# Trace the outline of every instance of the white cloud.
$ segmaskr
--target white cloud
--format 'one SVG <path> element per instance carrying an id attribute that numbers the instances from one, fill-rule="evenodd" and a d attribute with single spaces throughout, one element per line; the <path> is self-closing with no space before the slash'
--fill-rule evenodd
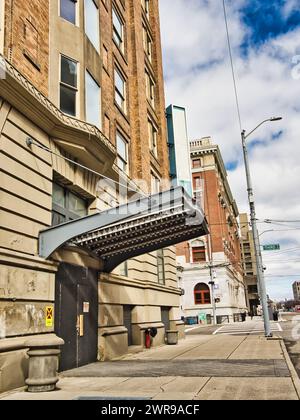
<path id="1" fill-rule="evenodd" d="M 248 31 L 240 18 L 239 10 L 244 1 L 235 1 L 228 11 L 228 17 L 234 56 L 243 125 L 246 130 L 254 128 L 260 121 L 275 115 L 284 116 L 283 122 L 265 124 L 252 136 L 251 140 L 260 140 L 264 144 L 250 149 L 251 166 L 257 206 L 257 214 L 260 219 L 274 218 L 296 220 L 300 219 L 300 99 L 299 95 L 300 79 L 292 78 L 293 56 L 300 54 L 300 27 L 289 33 L 267 42 L 258 49 L 254 49 L 246 56 L 240 53 L 239 47 Z M 228 53 L 222 3 L 214 0 L 161 0 L 161 20 L 165 65 L 167 102 L 187 106 L 190 138 L 196 138 L 211 135 L 216 143 L 220 145 L 225 162 L 238 160 L 239 165 L 229 176 L 231 186 L 241 211 L 248 211 L 244 168 L 242 162 L 240 131 L 237 117 L 230 64 Z M 295 254 L 286 254 L 282 265 L 269 264 L 268 274 L 300 274 L 300 265 L 288 261 L 295 258 Z M 280 242 L 286 249 L 289 241 L 300 246 L 300 231 L 267 234 L 265 238 L 271 241 Z M 273 280 L 269 277 L 268 283 L 276 298 L 292 296 L 291 284 L 292 278 L 281 281 L 282 287 L 278 286 L 278 277 Z M 290 14 L 299 2 L 288 0 L 283 13 Z M 278 139 L 272 140 L 272 136 L 282 130 L 282 134 Z M 262 225 L 261 230 L 271 229 L 268 225 Z"/>

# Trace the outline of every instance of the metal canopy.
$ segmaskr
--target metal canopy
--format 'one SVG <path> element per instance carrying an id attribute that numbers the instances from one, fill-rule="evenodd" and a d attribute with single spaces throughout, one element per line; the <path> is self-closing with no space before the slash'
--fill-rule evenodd
<path id="1" fill-rule="evenodd" d="M 208 227 L 202 211 L 186 193 L 182 187 L 174 189 L 116 207 L 109 210 L 69 222 L 40 232 L 39 241 L 39 255 L 47 260 L 56 250 L 67 244 L 79 247 L 103 261 L 103 271 L 109 273 L 123 262 L 131 258 L 173 245 L 208 234 Z"/>

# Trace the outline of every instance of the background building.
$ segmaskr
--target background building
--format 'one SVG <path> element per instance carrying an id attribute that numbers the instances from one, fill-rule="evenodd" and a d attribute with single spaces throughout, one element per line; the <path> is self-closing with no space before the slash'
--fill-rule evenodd
<path id="1" fill-rule="evenodd" d="M 256 258 L 252 231 L 250 227 L 249 219 L 247 214 L 240 214 L 241 243 L 242 257 L 243 266 L 245 275 L 244 279 L 245 279 L 247 302 L 248 310 L 253 312 L 254 315 L 257 315 L 257 309 L 260 305 L 257 277 Z"/>
<path id="2" fill-rule="evenodd" d="M 294 282 L 293 284 L 293 288 L 294 300 L 299 301 L 300 301 L 300 282 Z"/>
<path id="3" fill-rule="evenodd" d="M 238 220 L 238 209 L 227 180 L 227 175 L 223 160 L 218 146 L 213 144 L 211 138 L 210 137 L 190 142 L 191 152 L 192 178 L 193 184 L 194 198 L 203 206 L 209 227 L 210 235 L 177 245 L 177 262 L 180 267 L 179 271 L 180 285 L 184 290 L 184 295 L 182 299 L 182 310 L 185 317 L 197 317 L 203 319 L 213 316 L 212 297 L 210 284 L 211 278 L 208 264 L 212 265 L 212 275 L 215 283 L 214 290 L 216 301 L 216 311 L 219 322 L 238 319 L 240 313 L 246 311 L 245 288 L 243 280 L 243 270 L 240 252 L 240 240 Z"/>
<path id="4" fill-rule="evenodd" d="M 39 248 L 39 237 L 45 229 L 108 209 L 128 199 L 122 189 L 72 162 L 77 162 L 116 181 L 130 185 L 147 195 L 167 188 L 169 183 L 169 169 L 160 34 L 158 0 L 113 0 L 34 0 L 30 1 L 0 2 L 0 51 L 5 59 L 6 77 L 0 81 L 0 187 L 1 226 L 0 233 L 0 332 L 2 338 L 0 352 L 1 391 L 24 385 L 27 366 L 25 337 L 53 332 L 65 339 L 61 361 L 64 370 L 99 360 L 111 359 L 126 353 L 131 345 L 143 346 L 145 329 L 150 326 L 159 329 L 153 345 L 164 344 L 165 329 L 178 329 L 182 337 L 185 329 L 180 319 L 180 291 L 177 286 L 175 247 L 155 251 L 124 263 L 112 273 L 103 273 L 103 263 L 91 253 L 67 244 L 56 250 L 49 259 L 42 258 Z M 55 311 L 54 319 L 47 319 L 47 311 Z M 29 146 L 28 139 L 35 142 Z"/>

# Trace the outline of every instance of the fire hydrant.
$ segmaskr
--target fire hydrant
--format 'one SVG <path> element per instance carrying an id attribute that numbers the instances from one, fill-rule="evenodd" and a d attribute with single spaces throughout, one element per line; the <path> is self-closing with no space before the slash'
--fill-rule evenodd
<path id="1" fill-rule="evenodd" d="M 145 330 L 145 347 L 148 349 L 150 349 L 151 345 L 151 329 L 149 328 Z"/>

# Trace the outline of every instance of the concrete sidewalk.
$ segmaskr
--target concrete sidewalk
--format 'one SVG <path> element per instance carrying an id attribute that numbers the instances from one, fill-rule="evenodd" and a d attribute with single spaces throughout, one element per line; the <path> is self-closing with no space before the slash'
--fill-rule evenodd
<path id="1" fill-rule="evenodd" d="M 2 396 L 2 400 L 73 400 L 83 397 L 129 399 L 139 398 L 159 400 L 300 400 L 299 380 L 291 363 L 284 344 L 282 340 L 268 340 L 263 337 L 253 336 L 198 336 L 189 336 L 176 346 L 165 346 L 144 351 L 140 353 L 129 355 L 113 362 L 97 363 L 71 371 L 62 373 L 58 386 L 58 390 L 52 393 L 34 394 L 17 391 Z"/>

